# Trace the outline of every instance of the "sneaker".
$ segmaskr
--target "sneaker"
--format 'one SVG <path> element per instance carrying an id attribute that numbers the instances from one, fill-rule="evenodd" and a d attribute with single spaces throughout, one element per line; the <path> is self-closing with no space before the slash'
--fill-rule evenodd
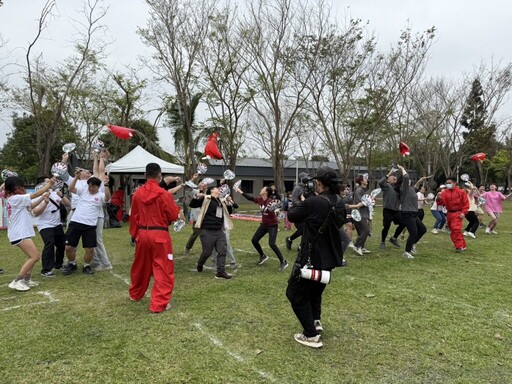
<path id="1" fill-rule="evenodd" d="M 417 252 L 416 245 L 413 245 L 411 250 L 410 253 L 414 255 L 418 253 Z"/>
<path id="2" fill-rule="evenodd" d="M 323 332 L 323 327 L 320 320 L 314 320 L 314 325 L 317 332 L 319 333 Z"/>
<path id="3" fill-rule="evenodd" d="M 196 266 L 198 272 L 202 272 L 203 270 L 203 265 L 197 264 L 197 268 Z"/>
<path id="4" fill-rule="evenodd" d="M 112 270 L 112 265 L 98 265 L 98 266 L 91 268 L 94 270 L 92 271 L 98 272 L 110 270 Z"/>
<path id="5" fill-rule="evenodd" d="M 89 264 L 88 266 L 84 266 L 82 270 L 82 274 L 83 273 L 87 275 L 91 275 L 95 273 L 94 272 L 90 266 Z"/>
<path id="6" fill-rule="evenodd" d="M 485 228 L 486 226 L 486 224 L 482 223 L 480 223 L 479 226 L 481 228 Z"/>
<path id="7" fill-rule="evenodd" d="M 14 280 L 7 286 L 10 288 L 19 291 L 26 291 L 30 290 L 30 287 L 23 281 L 25 280 L 20 280 L 18 281 Z"/>
<path id="8" fill-rule="evenodd" d="M 414 256 L 410 253 L 406 251 L 403 253 L 403 257 L 407 259 L 414 259 Z"/>
<path id="9" fill-rule="evenodd" d="M 439 232 L 437 228 L 433 228 L 431 232 L 431 233 L 436 234 L 440 233 Z"/>
<path id="10" fill-rule="evenodd" d="M 232 275 L 229 274 L 223 271 L 224 272 L 217 272 L 215 276 L 215 279 L 223 279 L 227 280 L 232 279 Z"/>
<path id="11" fill-rule="evenodd" d="M 490 234 L 491 232 L 489 227 L 486 227 L 485 232 L 486 234 Z"/>
<path id="12" fill-rule="evenodd" d="M 347 247 L 351 249 L 355 249 L 356 248 L 352 241 L 351 241 Z"/>
<path id="13" fill-rule="evenodd" d="M 468 232 L 468 236 L 474 239 L 476 239 L 476 237 L 474 233 L 470 232 Z"/>
<path id="14" fill-rule="evenodd" d="M 365 254 L 370 254 L 371 252 L 371 251 L 364 248 L 361 248 L 362 253 Z"/>
<path id="15" fill-rule="evenodd" d="M 279 270 L 283 270 L 287 268 L 289 265 L 287 261 L 285 259 L 280 265 L 280 266 Z"/>
<path id="16" fill-rule="evenodd" d="M 27 286 L 31 288 L 34 287 L 39 286 L 39 283 L 35 281 L 34 281 L 31 279 L 27 280 L 24 280 L 24 282 Z"/>
<path id="17" fill-rule="evenodd" d="M 343 267 L 347 267 L 348 265 L 347 261 L 344 259 L 343 258 L 341 266 Z"/>
<path id="18" fill-rule="evenodd" d="M 288 236 L 286 239 L 286 246 L 287 250 L 291 250 L 292 245 L 292 241 Z"/>
<path id="19" fill-rule="evenodd" d="M 465 251 L 467 248 L 465 247 L 461 248 L 456 248 L 455 252 L 457 253 L 461 253 Z"/>
<path id="20" fill-rule="evenodd" d="M 257 265 L 262 265 L 264 263 L 268 260 L 268 256 L 264 255 L 262 255 L 261 257 L 260 255 L 259 262 L 258 260 Z"/>
<path id="21" fill-rule="evenodd" d="M 231 262 L 229 265 L 230 268 L 235 269 L 237 266 L 236 262 Z"/>
<path id="22" fill-rule="evenodd" d="M 354 246 L 352 249 L 354 252 L 360 256 L 363 256 L 363 253 L 362 248 L 358 248 Z"/>
<path id="23" fill-rule="evenodd" d="M 463 234 L 463 236 L 468 236 L 468 232 L 466 231 L 464 231 Z"/>
<path id="24" fill-rule="evenodd" d="M 386 245 L 385 242 L 381 242 L 380 245 L 380 249 L 385 250 L 386 249 Z"/>
<path id="25" fill-rule="evenodd" d="M 320 335 L 317 335 L 313 337 L 307 337 L 302 333 L 298 333 L 294 335 L 294 340 L 303 345 L 313 348 L 319 348 L 323 347 L 323 343 L 320 339 Z"/>
<path id="26" fill-rule="evenodd" d="M 395 247 L 400 248 L 400 246 L 397 240 L 398 239 L 392 238 L 391 239 L 390 237 L 389 242 L 395 246 Z"/>
<path id="27" fill-rule="evenodd" d="M 3 274 L 4 273 L 4 269 L 0 268 L 0 274 Z"/>
<path id="28" fill-rule="evenodd" d="M 136 244 L 136 242 L 135 238 L 131 237 L 130 241 L 130 245 L 133 246 L 137 245 Z"/>
<path id="29" fill-rule="evenodd" d="M 75 264 L 68 263 L 67 265 L 63 267 L 62 272 L 63 275 L 69 275 L 77 271 L 77 265 Z"/>
<path id="30" fill-rule="evenodd" d="M 41 276 L 49 278 L 51 278 L 55 277 L 55 273 L 52 271 L 49 271 L 45 272 L 41 272 Z"/>
<path id="31" fill-rule="evenodd" d="M 59 270 L 63 267 L 62 264 L 56 264 L 53 269 Z"/>
<path id="32" fill-rule="evenodd" d="M 490 233 L 493 234 L 497 235 L 498 233 L 496 231 L 492 230 L 491 229 Z"/>

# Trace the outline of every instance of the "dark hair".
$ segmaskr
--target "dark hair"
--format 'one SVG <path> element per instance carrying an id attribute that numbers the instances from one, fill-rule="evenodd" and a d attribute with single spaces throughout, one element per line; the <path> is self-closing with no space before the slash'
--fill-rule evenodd
<path id="1" fill-rule="evenodd" d="M 273 191 L 270 186 L 266 186 L 264 187 L 267 193 L 267 197 L 270 197 L 273 193 Z"/>
<path id="2" fill-rule="evenodd" d="M 361 185 L 361 183 L 364 179 L 364 176 L 361 174 L 360 174 L 355 178 L 355 182 Z"/>
<path id="3" fill-rule="evenodd" d="M 447 176 L 445 179 L 446 182 L 448 180 L 455 181 L 457 180 L 457 178 L 451 176 Z"/>
<path id="4" fill-rule="evenodd" d="M 19 189 L 24 189 L 25 187 L 24 183 L 22 179 L 16 176 L 10 176 L 12 177 L 8 177 L 5 181 L 5 192 L 7 196 L 13 195 L 19 193 Z"/>
<path id="5" fill-rule="evenodd" d="M 45 182 L 45 181 L 47 177 L 45 176 L 41 176 L 37 178 L 36 181 L 36 185 L 41 183 Z"/>
<path id="6" fill-rule="evenodd" d="M 96 177 L 90 177 L 87 181 L 87 183 L 88 185 L 99 186 L 97 187 L 101 186 L 101 182 L 102 183 L 100 179 Z"/>
<path id="7" fill-rule="evenodd" d="M 155 163 L 148 163 L 146 166 L 146 177 L 154 179 L 155 178 L 160 174 L 161 174 L 161 168 L 159 164 Z"/>

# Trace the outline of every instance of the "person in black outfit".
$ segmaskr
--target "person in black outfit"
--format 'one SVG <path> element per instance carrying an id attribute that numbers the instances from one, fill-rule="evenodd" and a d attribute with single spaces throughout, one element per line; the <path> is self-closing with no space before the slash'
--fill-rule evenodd
<path id="1" fill-rule="evenodd" d="M 304 194 L 306 185 L 302 181 L 303 179 L 308 177 L 308 173 L 301 172 L 298 176 L 298 184 L 294 186 L 292 193 L 291 201 L 291 205 L 292 205 L 300 201 L 302 195 Z M 291 251 L 292 244 L 295 239 L 303 235 L 304 225 L 303 223 L 294 223 L 296 230 L 292 235 L 286 238 L 286 248 Z"/>
<path id="2" fill-rule="evenodd" d="M 316 281 L 300 278 L 300 268 L 311 265 L 314 270 L 330 271 L 336 267 L 341 267 L 343 260 L 343 252 L 340 246 L 341 240 L 339 229 L 343 225 L 343 221 L 346 216 L 346 210 L 339 194 L 338 180 L 335 171 L 325 166 L 318 169 L 314 178 L 316 182 L 315 190 L 319 193 L 295 204 L 290 208 L 289 213 L 294 222 L 304 223 L 304 232 L 302 237 L 300 250 L 286 290 L 286 295 L 291 304 L 293 310 L 303 328 L 303 332 L 295 334 L 294 339 L 299 343 L 314 348 L 319 348 L 323 346 L 320 335 L 323 330 L 321 322 L 321 313 L 322 295 L 326 285 Z"/>

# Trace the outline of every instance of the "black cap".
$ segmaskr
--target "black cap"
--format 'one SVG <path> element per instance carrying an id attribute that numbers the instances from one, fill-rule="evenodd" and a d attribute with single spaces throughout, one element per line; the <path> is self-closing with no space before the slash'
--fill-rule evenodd
<path id="1" fill-rule="evenodd" d="M 322 166 L 316 170 L 316 172 L 313 178 L 314 179 L 324 179 L 335 180 L 337 179 L 337 175 L 334 169 L 331 168 L 327 166 Z"/>

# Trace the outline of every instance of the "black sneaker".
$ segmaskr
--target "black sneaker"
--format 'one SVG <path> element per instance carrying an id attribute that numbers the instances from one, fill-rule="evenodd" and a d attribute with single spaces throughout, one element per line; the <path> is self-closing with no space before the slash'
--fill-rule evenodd
<path id="1" fill-rule="evenodd" d="M 89 264 L 88 266 L 84 266 L 82 270 L 82 273 L 89 275 L 95 274 L 94 273 L 94 272 Z"/>
<path id="2" fill-rule="evenodd" d="M 55 277 L 55 275 L 53 271 L 49 271 L 45 272 L 41 272 L 41 276 L 49 278 L 51 278 Z"/>
<path id="3" fill-rule="evenodd" d="M 68 264 L 62 268 L 62 274 L 65 275 L 69 275 L 77 271 L 77 266 L 78 265 L 69 263 L 70 264 Z"/>
<path id="4" fill-rule="evenodd" d="M 223 271 L 224 272 L 217 272 L 215 276 L 215 279 L 225 279 L 227 280 L 232 278 L 232 275 L 229 274 Z"/>
<path id="5" fill-rule="evenodd" d="M 62 269 L 63 265 L 62 267 L 62 264 L 56 264 L 54 267 L 54 269 L 58 270 Z"/>
<path id="6" fill-rule="evenodd" d="M 3 274 L 4 273 L 4 269 L 0 268 L 0 274 Z"/>
<path id="7" fill-rule="evenodd" d="M 288 236 L 286 239 L 286 246 L 287 250 L 291 250 L 292 245 L 292 241 Z"/>
<path id="8" fill-rule="evenodd" d="M 400 246 L 397 240 L 398 239 L 392 238 L 391 239 L 390 237 L 389 242 L 395 246 L 395 247 L 400 248 Z"/>
<path id="9" fill-rule="evenodd" d="M 286 269 L 289 265 L 287 261 L 285 260 L 280 264 L 280 268 L 278 269 L 282 270 Z"/>
<path id="10" fill-rule="evenodd" d="M 203 270 L 203 265 L 197 264 L 197 270 L 198 272 L 202 272 Z"/>
<path id="11" fill-rule="evenodd" d="M 261 257 L 260 255 L 259 262 L 258 260 L 257 265 L 262 265 L 264 263 L 268 260 L 268 256 L 264 255 L 262 255 Z"/>

